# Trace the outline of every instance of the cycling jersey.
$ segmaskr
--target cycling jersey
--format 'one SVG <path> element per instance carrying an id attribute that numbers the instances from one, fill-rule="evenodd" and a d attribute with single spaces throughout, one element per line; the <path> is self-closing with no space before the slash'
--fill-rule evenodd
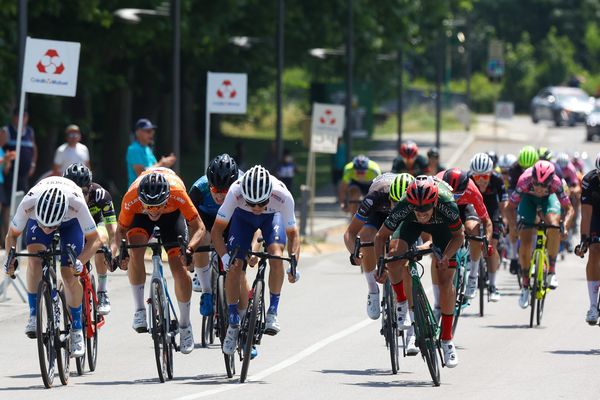
<path id="1" fill-rule="evenodd" d="M 422 175 L 428 173 L 428 162 L 426 158 L 418 154 L 411 168 L 408 167 L 403 157 L 397 156 L 393 161 L 392 172 L 397 173 L 408 173 L 414 176 Z"/>
<path id="2" fill-rule="evenodd" d="M 63 224 L 71 220 L 76 219 L 84 235 L 92 232 L 96 230 L 96 224 L 89 211 L 81 190 L 74 182 L 69 179 L 61 177 L 47 177 L 38 182 L 24 197 L 17 209 L 14 216 L 11 221 L 11 227 L 18 232 L 22 232 L 26 226 L 29 219 L 35 220 L 35 205 L 38 198 L 45 190 L 56 187 L 61 189 L 65 194 L 68 201 L 68 209 L 62 222 Z"/>
<path id="3" fill-rule="evenodd" d="M 356 170 L 354 169 L 353 162 L 350 162 L 345 165 L 343 172 L 342 181 L 348 184 L 352 182 L 364 183 L 373 181 L 377 176 L 381 175 L 381 168 L 375 161 L 369 160 L 367 169 L 364 174 L 358 174 Z"/>
<path id="4" fill-rule="evenodd" d="M 461 206 L 471 204 L 474 208 L 479 218 L 482 222 L 489 218 L 487 210 L 483 200 L 483 197 L 478 188 L 476 184 L 470 179 L 468 181 L 467 187 L 462 194 L 452 194 L 455 200 L 457 205 Z M 441 171 L 443 172 L 438 173 L 436 177 L 442 181 L 445 171 Z"/>
<path id="5" fill-rule="evenodd" d="M 207 176 L 205 175 L 197 180 L 192 186 L 189 192 L 189 195 L 198 211 L 215 217 L 220 206 L 214 201 L 210 191 L 210 187 Z M 243 171 L 239 170 L 238 178 L 243 176 Z"/>
<path id="6" fill-rule="evenodd" d="M 510 196 L 510 202 L 515 205 L 519 204 L 521 197 L 525 194 L 536 197 L 548 197 L 552 194 L 556 194 L 562 206 L 566 207 L 570 205 L 570 201 L 563 188 L 562 179 L 555 174 L 551 183 L 544 191 L 544 195 L 538 196 L 534 194 L 534 185 L 532 173 L 533 169 L 532 166 L 523 172 L 517 183 L 516 189 Z"/>
<path id="7" fill-rule="evenodd" d="M 519 162 L 515 162 L 509 169 L 508 174 L 508 185 L 509 193 L 511 193 L 516 189 L 517 183 L 524 170 L 518 163 Z"/>
<path id="8" fill-rule="evenodd" d="M 112 224 L 116 223 L 116 215 L 112 199 L 112 195 L 100 185 L 96 183 L 92 183 L 90 186 L 87 201 L 88 208 L 96 224 L 104 221 L 105 224 Z"/>
<path id="9" fill-rule="evenodd" d="M 132 184 L 123 198 L 121 205 L 121 209 L 118 220 L 120 225 L 126 227 L 130 227 L 136 214 L 147 214 L 138 196 L 138 187 L 140 182 L 145 175 L 158 172 L 163 174 L 169 183 L 170 187 L 170 194 L 166 204 L 163 210 L 163 214 L 171 213 L 179 210 L 188 222 L 198 218 L 198 213 L 187 193 L 185 185 L 179 176 L 173 171 L 167 168 L 153 168 L 144 171 Z"/>
<path id="10" fill-rule="evenodd" d="M 566 167 L 562 169 L 559 165 L 555 165 L 557 171 L 559 171 L 569 187 L 579 186 L 579 178 L 577 174 L 577 170 L 570 160 Z"/>
<path id="11" fill-rule="evenodd" d="M 366 196 L 362 201 L 355 217 L 361 221 L 366 222 L 368 219 L 370 214 L 374 212 L 384 213 L 388 214 L 391 210 L 391 203 L 389 197 L 389 192 L 391 184 L 393 183 L 397 175 L 393 173 L 386 173 L 376 178 L 371 185 L 369 191 Z"/>
<path id="12" fill-rule="evenodd" d="M 594 209 L 600 209 L 600 174 L 596 170 L 592 170 L 586 174 L 583 178 L 582 182 L 582 186 L 581 203 L 590 205 L 594 207 Z"/>
<path id="13" fill-rule="evenodd" d="M 492 172 L 489 182 L 486 188 L 483 192 L 480 191 L 483 197 L 484 203 L 487 209 L 489 215 L 494 216 L 499 208 L 499 203 L 504 202 L 508 200 L 508 195 L 505 188 L 504 183 L 503 177 L 496 172 Z"/>

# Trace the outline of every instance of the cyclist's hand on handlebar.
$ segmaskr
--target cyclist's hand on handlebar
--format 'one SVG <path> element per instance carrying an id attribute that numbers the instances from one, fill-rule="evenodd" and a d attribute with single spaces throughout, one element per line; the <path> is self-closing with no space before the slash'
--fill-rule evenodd
<path id="1" fill-rule="evenodd" d="M 360 258 L 355 258 L 353 254 L 350 254 L 349 259 L 350 259 L 350 263 L 355 266 L 359 266 L 361 264 L 360 262 Z"/>
<path id="2" fill-rule="evenodd" d="M 584 258 L 589 246 L 587 240 L 585 240 L 581 242 L 575 247 L 574 251 L 576 255 L 582 258 Z"/>
<path id="3" fill-rule="evenodd" d="M 443 270 L 444 270 L 448 269 L 449 263 L 449 258 L 445 255 L 444 254 L 441 258 L 437 258 L 437 268 Z"/>
<path id="4" fill-rule="evenodd" d="M 225 253 L 221 258 L 224 270 L 227 271 L 229 271 L 230 266 L 231 262 L 232 262 L 231 257 L 228 253 Z"/>
<path id="5" fill-rule="evenodd" d="M 15 275 L 15 271 L 17 267 L 18 263 L 16 258 L 14 257 L 7 257 L 3 264 L 3 269 L 5 273 L 9 276 L 14 279 Z"/>
<path id="6" fill-rule="evenodd" d="M 295 283 L 299 281 L 301 276 L 299 271 L 296 268 L 296 271 L 295 276 L 292 276 L 290 267 L 287 268 L 286 272 L 288 276 L 288 281 L 291 283 Z"/>
<path id="7" fill-rule="evenodd" d="M 74 268 L 74 274 L 78 276 L 79 275 L 80 275 L 83 270 L 84 266 L 82 262 L 78 259 L 77 259 L 75 263 L 76 264 L 71 266 Z"/>
<path id="8" fill-rule="evenodd" d="M 248 258 L 248 266 L 251 266 L 249 267 L 254 268 L 257 264 L 259 260 L 258 256 L 252 255 Z"/>
<path id="9" fill-rule="evenodd" d="M 113 258 L 113 262 L 112 271 L 115 271 L 118 267 L 122 270 L 127 270 L 128 268 L 129 257 L 127 254 L 124 258 L 122 254 L 117 255 L 119 256 Z"/>
<path id="10" fill-rule="evenodd" d="M 384 284 L 387 278 L 388 273 L 387 270 L 388 269 L 383 269 L 381 275 L 378 275 L 376 270 L 375 272 L 375 280 L 380 284 Z"/>
<path id="11" fill-rule="evenodd" d="M 189 246 L 185 248 L 185 252 L 179 256 L 183 266 L 189 266 L 192 264 L 193 248 L 192 250 Z"/>
<path id="12" fill-rule="evenodd" d="M 491 257 L 493 255 L 494 247 L 490 244 L 488 242 L 487 249 L 487 257 Z"/>

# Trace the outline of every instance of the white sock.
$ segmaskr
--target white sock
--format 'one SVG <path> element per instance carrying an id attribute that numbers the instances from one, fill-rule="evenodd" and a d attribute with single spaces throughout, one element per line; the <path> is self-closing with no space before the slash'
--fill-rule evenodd
<path id="1" fill-rule="evenodd" d="M 184 328 L 189 326 L 190 324 L 190 309 L 191 301 L 185 302 L 178 302 L 180 312 L 179 321 L 179 325 Z"/>
<path id="2" fill-rule="evenodd" d="M 590 303 L 590 307 L 592 308 L 597 306 L 598 298 L 598 294 L 600 285 L 600 281 L 587 281 L 588 287 L 588 291 Z"/>
<path id="3" fill-rule="evenodd" d="M 510 246 L 509 247 L 509 257 L 512 261 L 512 259 L 516 259 L 518 258 L 517 249 L 518 251 L 517 242 L 512 243 L 512 242 L 509 241 Z"/>
<path id="4" fill-rule="evenodd" d="M 476 279 L 479 275 L 479 260 L 473 261 L 472 259 L 469 263 L 470 269 L 469 274 L 469 278 Z"/>
<path id="5" fill-rule="evenodd" d="M 143 310 L 145 309 L 144 292 L 144 288 L 145 284 L 140 284 L 138 285 L 131 285 L 131 287 L 133 294 L 134 301 L 135 311 Z"/>
<path id="6" fill-rule="evenodd" d="M 414 310 L 410 309 L 412 310 L 409 310 L 409 313 L 411 321 L 414 321 Z"/>
<path id="7" fill-rule="evenodd" d="M 496 286 L 496 273 L 494 272 L 488 272 L 488 276 L 490 284 L 490 286 Z"/>
<path id="8" fill-rule="evenodd" d="M 97 291 L 100 292 L 106 292 L 107 290 L 107 274 L 98 274 L 98 286 Z"/>
<path id="9" fill-rule="evenodd" d="M 433 289 L 434 303 L 434 308 L 440 308 L 440 291 L 439 286 L 438 284 L 434 284 L 432 285 Z"/>
<path id="10" fill-rule="evenodd" d="M 379 293 L 379 288 L 375 278 L 376 270 L 374 270 L 370 272 L 365 272 L 364 275 L 366 279 L 369 293 Z"/>
<path id="11" fill-rule="evenodd" d="M 199 280 L 201 287 L 203 293 L 212 293 L 212 270 L 209 265 L 202 267 L 194 267 L 194 270 Z"/>

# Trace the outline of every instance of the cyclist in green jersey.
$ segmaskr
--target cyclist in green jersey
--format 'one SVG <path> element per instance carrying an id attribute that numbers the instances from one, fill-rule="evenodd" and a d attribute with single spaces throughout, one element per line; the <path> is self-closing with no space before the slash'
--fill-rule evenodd
<path id="1" fill-rule="evenodd" d="M 341 209 L 347 212 L 356 213 L 361 196 L 366 196 L 373 181 L 377 176 L 381 175 L 381 169 L 378 164 L 363 155 L 359 155 L 354 158 L 352 162 L 348 163 L 344 168 L 343 176 L 338 188 L 338 199 Z"/>

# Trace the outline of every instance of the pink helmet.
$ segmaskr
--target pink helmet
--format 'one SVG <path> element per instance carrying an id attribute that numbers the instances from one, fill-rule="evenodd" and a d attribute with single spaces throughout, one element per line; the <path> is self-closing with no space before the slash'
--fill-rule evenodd
<path id="1" fill-rule="evenodd" d="M 549 184 L 552 180 L 554 176 L 555 170 L 554 164 L 551 161 L 541 160 L 536 162 L 532 168 L 532 175 L 534 182 L 545 185 Z"/>

